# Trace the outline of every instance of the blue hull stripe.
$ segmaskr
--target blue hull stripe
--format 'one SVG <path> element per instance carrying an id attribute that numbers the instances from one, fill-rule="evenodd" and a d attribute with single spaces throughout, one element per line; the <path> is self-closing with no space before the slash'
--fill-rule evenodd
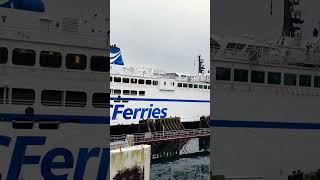
<path id="1" fill-rule="evenodd" d="M 120 98 L 114 97 L 109 98 L 112 100 L 119 100 L 123 101 L 121 100 L 128 101 L 149 101 L 166 102 L 195 102 L 204 103 L 208 103 L 211 101 L 207 100 L 198 100 L 182 99 L 167 99 L 151 98 L 128 98 L 122 97 Z"/>
<path id="2" fill-rule="evenodd" d="M 31 120 L 36 122 L 47 121 L 58 121 L 62 123 L 70 123 L 89 124 L 110 124 L 110 117 L 104 116 L 83 116 L 63 115 L 41 115 L 37 114 L 33 115 L 17 114 L 12 114 L 0 113 L 0 122 L 10 122 L 14 120 L 24 119 Z"/>
<path id="3" fill-rule="evenodd" d="M 275 122 L 255 121 L 244 121 L 226 120 L 212 120 L 211 119 L 210 124 L 212 127 L 221 127 L 240 128 L 263 128 L 282 129 L 308 129 L 319 130 L 320 128 L 320 123 L 306 123 L 286 122 Z"/>

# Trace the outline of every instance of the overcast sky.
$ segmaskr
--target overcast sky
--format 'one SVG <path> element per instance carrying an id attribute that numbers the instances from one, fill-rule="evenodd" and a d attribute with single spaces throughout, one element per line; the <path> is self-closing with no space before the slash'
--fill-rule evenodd
<path id="1" fill-rule="evenodd" d="M 186 72 L 191 73 L 197 70 L 194 64 L 198 54 L 202 54 L 202 58 L 209 64 L 210 19 L 210 0 L 110 0 L 110 6 L 111 12 L 110 16 L 111 34 L 111 44 L 117 44 L 121 49 L 124 60 L 126 65 L 147 64 L 172 72 Z"/>
<path id="2" fill-rule="evenodd" d="M 270 0 L 211 0 L 212 10 L 212 20 L 211 27 L 214 34 L 238 36 L 246 34 L 254 35 L 257 39 L 264 40 L 274 40 L 278 38 L 281 34 L 282 30 L 283 16 L 283 6 L 284 0 L 273 0 L 273 12 L 271 17 L 270 12 Z M 310 38 L 312 34 L 313 28 L 317 27 L 318 22 L 320 19 L 320 13 L 319 9 L 320 5 L 320 0 L 301 0 L 301 6 L 303 13 L 303 18 L 305 22 L 303 26 L 304 34 L 305 38 Z"/>
<path id="3" fill-rule="evenodd" d="M 122 50 L 122 54 L 126 65 L 144 64 L 153 65 L 169 71 L 186 72 L 195 72 L 194 60 L 196 60 L 198 54 L 202 54 L 208 65 L 209 55 L 210 17 L 210 2 L 212 7 L 211 12 L 212 17 L 211 22 L 212 33 L 229 36 L 239 36 L 245 34 L 254 35 L 257 39 L 264 40 L 274 40 L 278 39 L 282 31 L 283 15 L 283 0 L 273 0 L 273 13 L 271 17 L 270 12 L 270 0 L 210 0 L 178 0 L 111 0 L 111 44 L 117 44 Z M 320 0 L 301 0 L 301 5 L 305 22 L 303 26 L 305 38 L 310 38 L 314 27 L 316 27 L 320 18 Z"/>

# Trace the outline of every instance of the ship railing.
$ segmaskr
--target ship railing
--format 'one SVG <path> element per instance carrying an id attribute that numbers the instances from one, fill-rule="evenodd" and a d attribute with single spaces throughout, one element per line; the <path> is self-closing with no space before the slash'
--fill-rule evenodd
<path id="1" fill-rule="evenodd" d="M 233 58 L 242 59 L 248 59 L 248 54 L 247 52 L 242 50 L 243 49 L 231 48 L 226 48 L 225 50 L 224 48 L 223 55 L 222 53 L 223 57 L 227 58 L 231 58 L 235 59 Z"/>
<path id="2" fill-rule="evenodd" d="M 215 49 L 215 53 L 211 52 L 211 53 L 214 57 L 215 58 L 220 58 L 218 57 L 229 59 L 243 60 L 253 62 L 268 62 L 277 63 L 277 62 L 281 63 L 283 60 L 283 58 L 279 52 L 277 51 L 264 48 L 256 49 L 249 49 L 227 48 L 221 51 L 221 53 L 217 52 L 219 50 L 220 52 L 220 49 Z"/>
<path id="3" fill-rule="evenodd" d="M 197 137 L 203 135 L 209 135 L 210 133 L 208 129 L 204 128 L 199 128 L 201 129 L 193 129 L 177 130 L 157 132 L 146 134 L 145 133 L 141 134 L 134 134 L 134 142 L 135 142 L 156 141 L 164 139 L 175 139 L 180 138 Z"/>
<path id="4" fill-rule="evenodd" d="M 126 139 L 126 135 L 112 135 L 110 141 L 113 142 L 125 141 Z"/>

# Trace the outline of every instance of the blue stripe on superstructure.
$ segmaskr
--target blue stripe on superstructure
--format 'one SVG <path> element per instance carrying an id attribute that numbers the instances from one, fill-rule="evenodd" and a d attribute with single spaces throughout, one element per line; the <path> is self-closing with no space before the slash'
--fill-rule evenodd
<path id="1" fill-rule="evenodd" d="M 62 123 L 70 123 L 89 124 L 110 124 L 110 117 L 106 116 L 85 116 L 65 115 L 45 115 L 33 114 L 35 115 L 18 114 L 0 113 L 0 122 L 10 122 L 14 120 L 24 119 L 28 119 L 36 122 L 47 121 L 58 121 Z"/>
<path id="2" fill-rule="evenodd" d="M 276 122 L 256 121 L 248 121 L 228 120 L 211 120 L 210 122 L 210 126 L 215 127 L 221 127 L 240 128 L 263 128 L 282 129 L 310 129 L 319 130 L 320 128 L 320 123 L 307 123 L 287 122 Z"/>
<path id="3" fill-rule="evenodd" d="M 114 97 L 109 98 L 112 100 L 116 100 L 133 101 L 150 101 L 167 102 L 193 102 L 208 103 L 211 101 L 209 100 L 200 100 L 184 99 L 168 99 L 152 98 L 130 98 L 122 97 L 120 98 Z"/>

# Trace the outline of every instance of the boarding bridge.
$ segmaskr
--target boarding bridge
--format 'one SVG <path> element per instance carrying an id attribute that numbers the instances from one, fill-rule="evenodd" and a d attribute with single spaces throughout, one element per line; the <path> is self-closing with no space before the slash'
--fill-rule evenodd
<path id="1" fill-rule="evenodd" d="M 200 124 L 204 127 L 196 129 L 185 129 L 182 124 L 179 117 L 172 117 L 174 118 L 150 119 L 141 123 L 139 128 L 140 132 L 131 134 L 133 138 L 133 143 L 137 145 L 140 144 L 156 144 L 162 142 L 172 141 L 176 140 L 196 138 L 209 137 L 210 135 L 208 124 L 209 117 L 201 117 Z M 126 141 L 128 135 L 111 135 L 111 142 Z"/>

